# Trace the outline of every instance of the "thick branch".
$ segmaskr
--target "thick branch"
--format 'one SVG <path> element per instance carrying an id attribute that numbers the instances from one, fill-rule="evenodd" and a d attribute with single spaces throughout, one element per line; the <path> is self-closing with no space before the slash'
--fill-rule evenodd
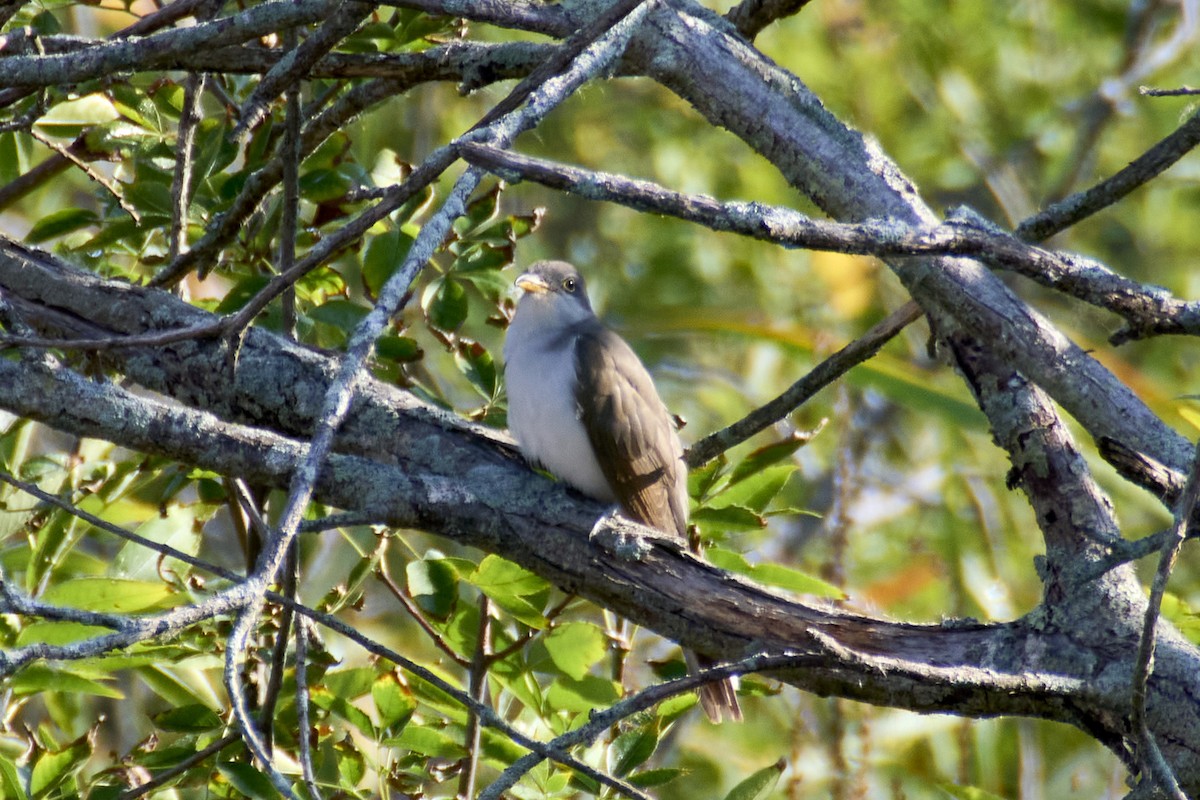
<path id="1" fill-rule="evenodd" d="M 652 535 L 619 518 L 605 521 L 595 537 L 587 536 L 603 509 L 530 472 L 501 438 L 428 406 L 396 389 L 365 380 L 315 490 L 322 501 L 390 524 L 421 528 L 512 559 L 557 584 L 698 650 L 733 660 L 755 652 L 814 656 L 804 670 L 782 671 L 779 677 L 809 691 L 926 711 L 948 711 L 967 715 L 1034 714 L 1079 725 L 1120 751 L 1133 660 L 1112 657 L 1136 648 L 1136 630 L 1106 627 L 1104 641 L 1086 641 L 1042 613 L 1008 624 L 951 623 L 932 626 L 899 624 L 790 601 L 707 566 L 682 550 L 676 541 Z M 188 341 L 160 351 L 117 353 L 128 377 L 205 411 L 168 406 L 58 370 L 22 361 L 0 361 L 0 406 L 82 435 L 101 437 L 267 485 L 286 485 L 302 449 L 294 437 L 307 435 L 336 362 L 253 328 L 232 367 L 220 340 Z M 68 269 L 49 257 L 11 245 L 0 251 L 0 287 L 25 322 L 49 333 L 90 315 L 89 332 L 140 333 L 148 326 L 203 324 L 210 317 L 164 292 L 112 282 Z M 1200 657 L 1174 634 L 1162 628 L 1148 711 L 1155 736 L 1163 742 L 1200 742 L 1200 712 L 1186 695 L 1200 690 Z M 1172 751 L 1181 780 L 1197 781 L 1194 755 Z M 269 424 L 286 435 L 248 425 Z"/>

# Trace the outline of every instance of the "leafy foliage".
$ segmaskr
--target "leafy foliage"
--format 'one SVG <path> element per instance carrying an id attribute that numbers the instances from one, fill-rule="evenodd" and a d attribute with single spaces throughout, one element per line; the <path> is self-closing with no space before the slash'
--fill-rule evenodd
<path id="1" fill-rule="evenodd" d="M 637 345 L 693 439 L 742 415 L 896 306 L 899 293 L 870 259 L 778 249 L 529 187 L 490 182 L 473 200 L 412 288 L 412 301 L 375 346 L 373 375 L 485 425 L 504 427 L 505 411 L 498 342 L 511 311 L 511 267 L 545 255 L 585 261 L 598 309 Z M 760 439 L 691 472 L 693 519 L 713 565 L 789 592 L 877 607 L 900 619 L 1014 618 L 1040 600 L 1030 511 L 1004 487 L 1005 468 L 963 383 L 928 358 L 922 337 L 900 340 L 792 417 L 800 428 L 834 420 L 807 448 L 788 431 Z M 993 218 L 1014 222 L 1045 201 L 1120 167 L 1175 124 L 1177 106 L 1126 99 L 1108 115 L 1101 146 L 1086 149 L 1085 107 L 1124 41 L 1124 5 L 867 2 L 821 2 L 765 30 L 756 46 L 809 82 L 830 107 L 870 133 L 939 202 L 968 202 Z M 184 287 L 195 305 L 225 315 L 246 307 L 279 272 L 284 103 L 241 140 L 235 113 L 261 84 L 258 74 L 211 74 L 195 133 L 190 199 L 178 221 L 173 198 L 187 75 L 165 71 L 117 74 L 6 98 L 0 140 L 0 229 L 102 275 L 145 282 L 172 261 L 171 227 L 179 221 L 184 250 L 202 247 L 227 217 L 239 224 Z M 466 692 L 487 682 L 479 697 L 513 726 L 543 738 L 571 731 L 634 689 L 686 671 L 675 648 L 563 593 L 519 565 L 419 533 L 350 526 L 301 541 L 299 600 L 339 617 Z M 1020 775 L 1044 775 L 1046 796 L 1099 795 L 1121 781 L 1111 756 L 1082 734 L 1028 721 L 957 722 L 786 693 L 768 678 L 743 680 L 746 725 L 713 730 L 697 720 L 691 695 L 676 696 L 634 717 L 577 757 L 662 798 L 707 797 L 1014 796 Z M 228 619 L 202 620 L 171 640 L 141 643 L 89 660 L 36 662 L 6 681 L 0 745 L 0 796 L 17 798 L 117 797 L 123 788 L 162 778 L 162 796 L 273 798 L 277 793 L 232 732 L 221 670 Z M 279 606 L 256 629 L 257 653 L 244 670 L 260 709 L 270 700 L 274 751 L 292 761 L 311 743 L 316 784 L 331 797 L 453 796 L 477 753 L 484 783 L 526 752 L 490 728 L 473 744 L 471 715 L 440 687 L 332 633 L 294 624 Z M 7 417 L 0 443 L 2 469 L 110 523 L 228 570 L 246 570 L 260 550 L 226 479 L 183 465 Z M 655 87 L 619 82 L 590 89 L 541 129 L 528 150 L 653 179 L 681 190 L 805 207 L 777 173 Z M 0 490 L 0 565 L 5 583 L 44 603 L 108 615 L 145 615 L 194 602 L 230 586 L 228 577 L 129 542 L 5 484 Z M 431 85 L 390 96 L 306 147 L 298 172 L 297 260 L 311 255 L 440 142 L 466 131 L 495 98 L 458 97 Z M 340 350 L 405 256 L 446 183 L 434 183 L 294 284 L 291 300 L 271 304 L 256 323 L 317 349 Z M 1196 295 L 1193 174 L 1180 169 L 1067 235 L 1065 245 L 1187 296 Z M 412 56 L 459 37 L 476 44 L 510 37 L 509 31 L 381 5 L 337 53 Z M 1103 356 L 1168 421 L 1182 421 L 1194 358 L 1187 349 L 1148 341 Z M 5 16 L 4 35 L 113 31 L 133 21 L 130 5 L 41 0 Z M 98 615 L 89 622 L 10 613 L 0 617 L 0 649 L 86 641 L 109 632 Z M 511 792 L 518 798 L 609 796 L 590 776 L 543 762 Z M 1112 320 L 1024 287 L 1086 347 L 1102 348 Z M 1153 532 L 1169 519 L 1157 502 L 1105 477 L 1129 530 Z M 343 102 L 365 80 L 341 75 L 304 81 L 305 122 Z M 1168 615 L 1196 640 L 1197 573 L 1185 563 L 1172 586 Z M 297 635 L 307 648 L 308 727 L 301 732 L 294 662 L 273 666 L 270 648 Z M 1153 80 L 1185 83 L 1194 53 L 1165 65 Z M 55 177 L 18 193 L 17 181 L 47 163 Z M 276 513 L 281 497 L 254 487 L 261 508 Z"/>

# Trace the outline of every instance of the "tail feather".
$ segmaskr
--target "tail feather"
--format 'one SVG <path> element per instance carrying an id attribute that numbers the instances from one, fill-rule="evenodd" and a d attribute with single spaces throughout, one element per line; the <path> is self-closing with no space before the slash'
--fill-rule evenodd
<path id="1" fill-rule="evenodd" d="M 703 685 L 697 690 L 700 704 L 708 719 L 715 724 L 720 724 L 727 715 L 730 721 L 737 722 L 744 721 L 736 693 L 737 678 L 727 678 Z M 684 654 L 690 671 L 694 673 L 716 662 L 685 649 Z"/>

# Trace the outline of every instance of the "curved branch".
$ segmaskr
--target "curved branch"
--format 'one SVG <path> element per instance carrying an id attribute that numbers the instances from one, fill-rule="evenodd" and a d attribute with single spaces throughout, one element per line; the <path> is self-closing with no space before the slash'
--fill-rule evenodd
<path id="1" fill-rule="evenodd" d="M 1084 640 L 1076 615 L 1054 605 L 1011 623 L 952 622 L 911 626 L 788 599 L 710 567 L 670 540 L 619 518 L 607 518 L 588 536 L 605 510 L 528 471 L 502 437 L 428 406 L 394 388 L 366 380 L 314 488 L 321 501 L 390 524 L 427 530 L 511 559 L 557 584 L 699 651 L 732 660 L 755 654 L 808 656 L 804 669 L 780 670 L 776 676 L 806 690 L 922 711 L 941 711 L 977 716 L 1008 714 L 1045 716 L 1082 727 L 1123 755 L 1137 621 L 1102 627 L 1103 639 Z M 131 379 L 203 409 L 170 406 L 36 364 L 0 359 L 0 406 L 74 432 L 104 438 L 267 485 L 286 485 L 304 449 L 296 437 L 307 437 L 337 362 L 257 329 L 251 329 L 232 368 L 219 340 L 190 341 L 168 348 L 115 354 Z M 56 306 L 55 326 L 86 315 L 112 333 L 139 333 L 146 324 L 202 324 L 212 317 L 161 291 L 108 281 L 69 269 L 50 257 L 10 245 L 0 250 L 0 286 L 28 325 L 48 324 L 34 313 L 40 305 Z M 1148 723 L 1157 740 L 1173 743 L 1168 756 L 1184 786 L 1200 783 L 1200 757 L 1186 742 L 1200 742 L 1200 710 L 1190 698 L 1200 692 L 1200 654 L 1165 626 L 1160 626 L 1155 671 L 1149 683 Z M 1144 608 L 1144 596 L 1117 571 L 1106 574 L 1086 596 L 1092 615 L 1115 596 L 1131 610 Z M 1031 480 L 1039 474 L 1036 453 L 1025 462 Z M 1064 513 L 1058 523 L 1067 531 L 1072 519 Z M 1105 553 L 1103 541 L 1089 546 Z"/>

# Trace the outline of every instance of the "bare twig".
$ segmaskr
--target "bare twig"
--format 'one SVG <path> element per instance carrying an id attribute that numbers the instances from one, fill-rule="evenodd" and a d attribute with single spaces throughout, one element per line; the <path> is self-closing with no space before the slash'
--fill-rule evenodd
<path id="1" fill-rule="evenodd" d="M 356 30 L 363 19 L 371 13 L 374 5 L 357 0 L 347 0 L 338 7 L 318 30 L 297 47 L 293 44 L 287 49 L 287 54 L 264 75 L 242 107 L 238 123 L 231 135 L 241 137 L 261 122 L 267 113 L 269 103 L 288 87 L 297 84 L 315 63 L 345 38 Z"/>
<path id="2" fill-rule="evenodd" d="M 299 185 L 299 173 L 301 157 L 301 120 L 300 93 L 298 80 L 291 80 L 285 93 L 285 131 L 279 154 L 283 164 L 283 192 L 279 238 L 279 254 L 277 268 L 279 272 L 288 272 L 294 266 L 295 260 L 300 196 Z M 289 285 L 281 297 L 283 327 L 290 339 L 296 339 L 295 285 Z M 286 41 L 289 49 L 295 48 L 297 36 L 294 29 L 287 32 Z M 244 115 L 239 125 L 243 125 L 247 122 Z"/>
<path id="3" fill-rule="evenodd" d="M 741 0 L 743 1 L 726 13 L 725 17 L 736 27 L 741 34 L 751 41 L 767 26 L 779 20 L 796 14 L 808 4 L 810 0 Z"/>
<path id="4" fill-rule="evenodd" d="M 1174 131 L 1115 174 L 1086 189 L 1051 205 L 1037 214 L 1023 221 L 1015 230 L 1016 236 L 1030 242 L 1042 241 L 1117 202 L 1133 191 L 1159 175 L 1200 144 L 1200 112 L 1193 115 Z"/>
<path id="5" fill-rule="evenodd" d="M 688 466 L 693 469 L 706 463 L 713 458 L 784 418 L 823 388 L 839 378 L 850 369 L 874 356 L 882 347 L 909 324 L 921 317 L 923 313 L 914 301 L 909 301 L 873 327 L 863 335 L 826 359 L 774 399 L 756 409 L 742 419 L 700 440 L 689 449 L 686 455 Z"/>
<path id="6" fill-rule="evenodd" d="M 65 146 L 44 135 L 35 127 L 28 130 L 29 135 L 81 170 L 89 179 L 103 187 L 114 199 L 120 207 L 132 218 L 135 223 L 140 223 L 140 215 L 136 209 L 125 200 L 115 183 L 99 173 L 85 160 L 80 157 L 78 150 L 69 146 Z"/>
<path id="7" fill-rule="evenodd" d="M 492 656 L 491 647 L 491 613 L 490 602 L 486 594 L 481 593 L 479 600 L 479 622 L 476 634 L 476 646 L 470 663 L 468 684 L 470 696 L 481 705 L 486 703 L 488 689 L 487 678 Z M 469 709 L 463 744 L 468 752 L 459 779 L 458 797 L 462 800 L 472 800 L 475 796 L 475 788 L 481 751 L 481 728 L 479 716 Z"/>
<path id="8" fill-rule="evenodd" d="M 455 663 L 464 668 L 469 668 L 471 664 L 470 660 L 457 653 L 425 617 L 403 588 L 396 583 L 392 576 L 385 557 L 381 557 L 375 572 L 383 584 L 409 615 L 426 634 L 435 646 L 444 653 Z"/>
<path id="9" fill-rule="evenodd" d="M 119 800 L 134 800 L 147 794 L 152 791 L 165 785 L 175 778 L 185 773 L 193 767 L 229 746 L 238 742 L 239 738 L 237 734 L 228 734 L 180 761 L 171 767 L 158 772 L 153 778 L 119 795 Z"/>
<path id="10" fill-rule="evenodd" d="M 1146 722 L 1146 702 L 1148 682 L 1152 670 L 1161 605 L 1171 573 L 1185 538 L 1200 496 L 1200 443 L 1198 443 L 1189 475 L 1175 513 L 1175 520 L 1170 534 L 1163 543 L 1159 564 L 1151 587 L 1135 664 L 1131 692 L 1131 712 L 1130 723 L 1139 743 L 1139 760 L 1146 775 L 1152 775 L 1162 790 L 1178 800 L 1186 800 L 1171 769 L 1162 755 Z"/>
<path id="11" fill-rule="evenodd" d="M 168 259 L 173 261 L 186 246 L 188 215 L 192 194 L 192 173 L 195 160 L 195 132 L 202 118 L 199 112 L 205 81 L 204 73 L 190 73 L 185 80 L 185 90 L 178 128 L 175 165 L 171 189 L 172 217 L 169 239 Z"/>
<path id="12" fill-rule="evenodd" d="M 338 8 L 340 0 L 273 0 L 226 17 L 188 27 L 173 28 L 145 36 L 112 40 L 96 44 L 83 52 L 70 54 L 18 55 L 0 59 L 0 84 L 9 87 L 8 92 L 21 92 L 33 87 L 68 85 L 104 77 L 109 74 L 133 68 L 145 70 L 159 67 L 175 53 L 210 47 L 236 45 L 298 25 L 311 24 L 325 19 Z M 1 97 L 0 102 L 11 98 Z"/>
<path id="13" fill-rule="evenodd" d="M 1143 86 L 1138 89 L 1140 95 L 1151 97 L 1161 97 L 1190 96 L 1200 94 L 1200 89 L 1195 88 L 1188 86 L 1184 86 L 1173 89 L 1158 89 L 1146 86 Z"/>

